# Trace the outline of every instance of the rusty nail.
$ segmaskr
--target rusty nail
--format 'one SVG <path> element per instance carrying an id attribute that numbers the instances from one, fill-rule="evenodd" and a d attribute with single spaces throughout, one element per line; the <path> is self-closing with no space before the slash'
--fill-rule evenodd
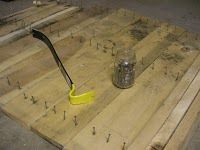
<path id="1" fill-rule="evenodd" d="M 115 56 L 114 51 L 114 47 L 112 47 L 112 56 Z"/>
<path id="2" fill-rule="evenodd" d="M 179 73 L 180 75 L 179 71 L 177 74 L 176 81 L 179 79 Z"/>
<path id="3" fill-rule="evenodd" d="M 111 134 L 109 132 L 106 142 L 108 143 L 110 140 Z"/>
<path id="4" fill-rule="evenodd" d="M 71 31 L 71 37 L 73 40 L 74 36 L 73 38 L 73 33 Z"/>
<path id="5" fill-rule="evenodd" d="M 37 100 L 35 100 L 34 96 L 31 96 L 31 100 L 33 104 L 37 103 Z"/>
<path id="6" fill-rule="evenodd" d="M 54 104 L 53 110 L 56 115 L 56 106 Z"/>
<path id="7" fill-rule="evenodd" d="M 66 111 L 64 111 L 64 118 L 63 118 L 65 121 L 66 117 Z"/>
<path id="8" fill-rule="evenodd" d="M 18 89 L 21 89 L 21 86 L 19 81 L 17 81 Z"/>
<path id="9" fill-rule="evenodd" d="M 167 75 L 167 65 L 165 68 L 165 75 Z"/>
<path id="10" fill-rule="evenodd" d="M 95 135 L 96 134 L 96 130 L 94 126 L 93 129 L 92 134 Z"/>
<path id="11" fill-rule="evenodd" d="M 92 44 L 92 39 L 90 39 L 90 47 Z"/>
<path id="12" fill-rule="evenodd" d="M 9 78 L 7 76 L 7 80 L 9 87 L 11 84 Z"/>
<path id="13" fill-rule="evenodd" d="M 47 102 L 46 100 L 45 103 L 45 108 L 48 109 Z"/>
<path id="14" fill-rule="evenodd" d="M 27 99 L 28 98 L 25 93 L 23 93 L 24 97 L 24 99 Z"/>
<path id="15" fill-rule="evenodd" d="M 144 57 L 142 57 L 142 61 L 141 62 L 143 66 L 144 64 Z"/>
<path id="16" fill-rule="evenodd" d="M 125 150 L 126 142 L 124 142 L 123 145 L 122 150 Z"/>
<path id="17" fill-rule="evenodd" d="M 152 63 L 152 70 L 154 70 L 154 63 Z"/>
<path id="18" fill-rule="evenodd" d="M 78 124 L 77 120 L 77 116 L 74 116 L 74 123 L 76 127 Z"/>

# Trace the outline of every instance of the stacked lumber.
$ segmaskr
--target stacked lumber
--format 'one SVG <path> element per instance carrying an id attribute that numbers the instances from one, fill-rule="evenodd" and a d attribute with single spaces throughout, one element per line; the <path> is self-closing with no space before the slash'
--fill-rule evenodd
<path id="1" fill-rule="evenodd" d="M 94 102 L 88 104 L 75 106 L 70 104 L 68 96 L 69 89 L 58 69 L 48 49 L 40 42 L 35 40 L 29 34 L 23 37 L 18 37 L 18 40 L 12 39 L 11 44 L 5 44 L 0 47 L 1 58 L 0 63 L 0 106 L 3 112 L 18 122 L 44 138 L 58 147 L 73 150 L 89 150 L 134 149 L 138 150 L 145 149 L 178 149 L 188 134 L 191 127 L 194 122 L 199 110 L 200 68 L 199 41 L 199 37 L 191 33 L 188 33 L 185 29 L 139 15 L 134 12 L 123 9 L 107 12 L 100 10 L 96 13 L 92 10 L 80 12 L 78 8 L 74 7 L 64 8 L 61 6 L 48 5 L 44 10 L 37 10 L 34 14 L 32 9 L 37 8 L 30 8 L 26 11 L 15 16 L 8 17 L 8 21 L 14 18 L 24 18 L 29 22 L 40 22 L 48 14 L 50 19 L 54 16 L 53 22 L 48 20 L 43 20 L 47 25 L 39 27 L 51 40 L 62 61 L 67 68 L 77 88 L 77 94 L 93 89 L 96 93 L 96 97 Z M 113 64 L 118 47 L 128 48 L 135 52 L 137 57 L 135 85 L 131 88 L 125 90 L 116 88 L 112 83 Z M 1 35 L 8 36 L 8 27 L 12 33 L 17 32 L 22 29 L 9 27 L 13 24 L 3 25 L 0 31 Z M 43 14 L 41 18 L 37 18 L 37 12 Z M 51 7 L 52 11 L 48 11 Z"/>

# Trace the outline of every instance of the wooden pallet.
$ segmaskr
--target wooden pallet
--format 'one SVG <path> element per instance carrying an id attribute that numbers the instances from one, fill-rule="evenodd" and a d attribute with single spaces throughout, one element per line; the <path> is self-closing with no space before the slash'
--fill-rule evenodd
<path id="1" fill-rule="evenodd" d="M 51 39 L 74 81 L 77 87 L 77 94 L 79 94 L 92 89 L 96 91 L 96 97 L 94 102 L 89 104 L 74 106 L 69 104 L 68 95 L 69 89 L 56 66 L 50 53 L 44 45 L 28 36 L 2 48 L 12 52 L 12 47 L 29 40 L 32 44 L 25 47 L 18 55 L 9 57 L 0 64 L 4 68 L 0 70 L 1 95 L 0 104 L 2 110 L 11 117 L 58 147 L 73 150 L 94 150 L 103 149 L 107 150 L 116 149 L 151 149 L 178 148 L 174 141 L 179 141 L 174 138 L 179 135 L 183 127 L 178 125 L 186 124 L 187 116 L 187 110 L 195 107 L 195 113 L 200 108 L 193 106 L 193 102 L 199 104 L 198 92 L 200 88 L 199 79 L 200 62 L 199 47 L 199 37 L 179 27 L 147 18 L 127 10 L 120 9 L 111 13 L 90 17 L 84 12 L 79 12 L 70 15 L 77 17 L 68 20 L 69 24 L 65 26 L 65 22 L 61 16 L 56 26 L 48 26 L 42 29 Z M 112 83 L 112 75 L 114 58 L 118 47 L 128 48 L 135 52 L 137 59 L 135 84 L 132 88 L 124 90 L 116 88 Z M 37 101 L 34 105 L 30 99 L 33 95 Z M 113 50 L 110 46 L 110 40 L 116 45 Z M 74 125 L 74 117 L 76 116 L 78 125 Z M 16 81 L 20 81 L 21 89 L 17 86 Z M 67 115 L 64 120 L 64 110 Z M 94 127 L 96 133 L 93 135 Z M 57 30 L 62 26 L 62 30 Z M 20 45 L 17 49 L 21 49 Z M 138 37 L 138 32 L 141 32 Z"/>

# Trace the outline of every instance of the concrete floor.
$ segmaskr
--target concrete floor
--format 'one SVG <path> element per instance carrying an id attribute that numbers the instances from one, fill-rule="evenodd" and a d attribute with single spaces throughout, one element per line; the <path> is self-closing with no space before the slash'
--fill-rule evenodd
<path id="1" fill-rule="evenodd" d="M 52 145 L 38 136 L 27 129 L 26 129 L 6 116 L 0 111 L 0 150 L 57 150 L 57 148 Z"/>
<path id="2" fill-rule="evenodd" d="M 139 0 L 85 0 L 83 4 L 84 7 L 90 7 L 94 5 L 99 5 L 103 7 L 114 8 L 121 8 L 121 7 L 133 10 L 139 12 L 144 15 L 163 20 L 167 21 L 172 23 L 186 28 L 191 31 L 196 33 L 200 33 L 200 1 L 198 0 Z M 17 149 L 24 150 L 56 150 L 57 148 L 53 146 L 49 143 L 30 131 L 22 127 L 18 124 L 6 116 L 0 111 L 0 150 L 19 150 Z M 6 15 L 23 9 L 32 6 L 32 0 L 14 0 L 16 1 L 8 2 L 0 1 L 0 18 Z M 198 121 L 194 129 L 194 134 L 190 135 L 190 140 L 188 140 L 188 144 L 185 145 L 185 149 L 190 150 L 198 150 L 200 146 L 200 121 Z M 73 0 L 73 4 L 79 4 L 79 0 Z"/>

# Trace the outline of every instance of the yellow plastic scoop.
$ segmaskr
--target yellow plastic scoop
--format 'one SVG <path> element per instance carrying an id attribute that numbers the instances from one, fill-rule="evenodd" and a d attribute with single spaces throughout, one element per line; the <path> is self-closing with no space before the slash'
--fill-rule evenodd
<path id="1" fill-rule="evenodd" d="M 38 39 L 42 41 L 47 45 L 51 52 L 61 72 L 66 81 L 70 88 L 69 97 L 70 103 L 74 105 L 83 104 L 88 103 L 94 100 L 95 96 L 95 95 L 94 91 L 92 91 L 79 95 L 76 96 L 75 93 L 75 86 L 66 70 L 65 69 L 55 50 L 52 44 L 48 38 L 41 32 L 37 30 L 33 29 L 32 31 L 33 37 Z"/>
<path id="2" fill-rule="evenodd" d="M 76 85 L 72 84 L 72 89 L 70 91 L 69 95 L 70 103 L 75 105 L 79 104 L 83 104 L 87 103 L 92 102 L 95 96 L 95 95 L 94 91 L 92 91 L 76 96 L 75 95 L 75 86 Z"/>

